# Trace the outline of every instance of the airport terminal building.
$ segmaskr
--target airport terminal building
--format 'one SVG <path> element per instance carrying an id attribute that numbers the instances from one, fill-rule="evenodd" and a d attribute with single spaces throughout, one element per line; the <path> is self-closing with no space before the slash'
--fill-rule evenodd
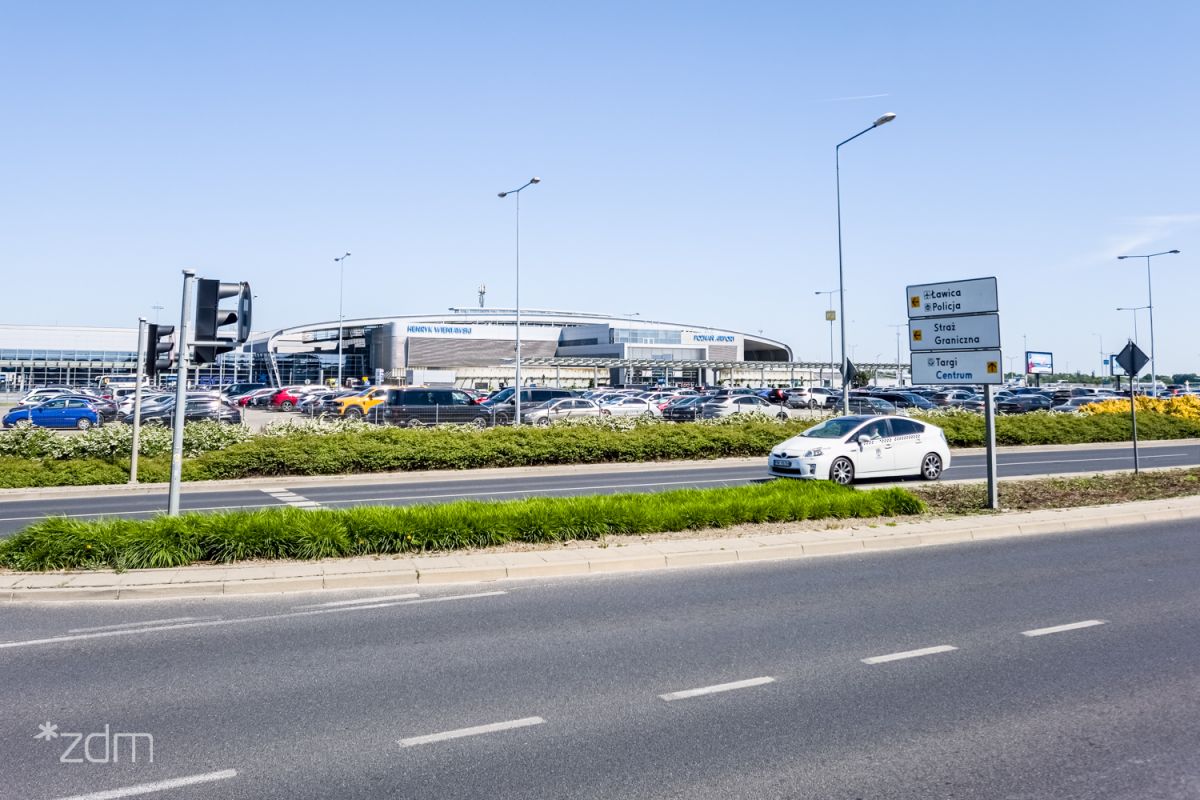
<path id="1" fill-rule="evenodd" d="M 258 381 L 281 385 L 329 382 L 337 378 L 340 339 L 344 380 L 395 383 L 450 383 L 465 387 L 493 387 L 515 381 L 516 310 L 497 308 L 452 308 L 443 313 L 318 322 L 255 333 L 240 351 L 230 353 L 194 372 L 193 382 L 206 383 Z M 800 385 L 828 382 L 829 364 L 795 361 L 790 346 L 766 337 L 704 325 L 571 311 L 521 310 L 521 353 L 523 382 L 574 387 L 626 383 Z M 99 382 L 107 375 L 133 373 L 136 369 L 137 329 L 0 324 L 0 383 L 10 389 L 59 383 L 84 384 Z"/>

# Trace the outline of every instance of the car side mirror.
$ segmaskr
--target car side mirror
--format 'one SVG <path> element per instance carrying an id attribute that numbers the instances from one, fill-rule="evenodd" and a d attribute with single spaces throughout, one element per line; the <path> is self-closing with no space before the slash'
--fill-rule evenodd
<path id="1" fill-rule="evenodd" d="M 872 438 L 869 434 L 864 433 L 857 436 L 857 441 L 860 445 L 864 445 L 870 442 Z"/>

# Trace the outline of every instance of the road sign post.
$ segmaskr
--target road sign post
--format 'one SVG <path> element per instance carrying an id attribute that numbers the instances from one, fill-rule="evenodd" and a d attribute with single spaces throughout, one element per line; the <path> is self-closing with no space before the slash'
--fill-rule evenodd
<path id="1" fill-rule="evenodd" d="M 1135 475 L 1139 473 L 1138 430 L 1137 432 L 1135 377 L 1150 359 L 1131 339 L 1122 351 L 1115 357 L 1116 361 L 1131 377 L 1130 389 L 1132 437 L 1134 468 Z"/>
<path id="2" fill-rule="evenodd" d="M 994 277 L 914 285 L 906 287 L 906 306 L 909 322 L 912 384 L 983 385 L 987 454 L 988 509 L 999 509 L 993 386 L 1003 383 L 1003 359 L 1000 343 L 997 282 Z"/>

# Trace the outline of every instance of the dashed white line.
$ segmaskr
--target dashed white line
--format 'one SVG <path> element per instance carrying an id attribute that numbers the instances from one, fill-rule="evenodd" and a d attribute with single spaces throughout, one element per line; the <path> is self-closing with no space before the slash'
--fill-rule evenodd
<path id="1" fill-rule="evenodd" d="M 400 747 L 411 747 L 425 744 L 526 727 L 546 723 L 543 718 L 534 716 L 505 722 L 488 724 L 421 736 L 399 739 Z"/>
<path id="2" fill-rule="evenodd" d="M 61 798 L 58 800 L 113 800 L 177 788 L 233 778 L 238 774 L 234 768 L 220 771 L 183 777 L 109 790 Z"/>
<path id="3" fill-rule="evenodd" d="M 894 653 L 861 659 L 862 663 L 871 665 L 912 658 L 949 652 L 959 649 L 949 645 L 940 645 L 931 647 Z"/>
<path id="4" fill-rule="evenodd" d="M 678 700 L 730 691 L 773 683 L 775 679 L 769 676 L 755 678 L 680 691 L 659 695 L 660 699 L 668 702 Z"/>
<path id="5" fill-rule="evenodd" d="M 421 595 L 414 593 L 397 595 L 363 598 L 297 606 L 293 607 L 299 609 L 322 608 L 333 607 L 348 606 L 372 603 L 377 603 L 390 601 L 416 599 Z"/>
<path id="6" fill-rule="evenodd" d="M 1028 637 L 1035 637 L 1091 627 L 1106 624 L 1104 620 L 1094 619 L 1042 628 L 1023 631 L 1022 635 Z"/>
<path id="7" fill-rule="evenodd" d="M 200 618 L 190 617 L 149 620 L 137 622 L 132 622 L 101 626 L 70 629 L 67 633 L 87 633 L 91 632 L 122 629 L 153 625 L 162 625 L 176 623 L 195 621 Z M 215 617 L 207 617 L 206 619 L 218 619 Z"/>

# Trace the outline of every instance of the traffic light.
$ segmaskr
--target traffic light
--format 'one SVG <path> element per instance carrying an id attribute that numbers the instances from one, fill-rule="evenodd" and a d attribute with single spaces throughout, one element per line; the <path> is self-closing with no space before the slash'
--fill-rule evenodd
<path id="1" fill-rule="evenodd" d="M 153 382 L 159 372 L 168 373 L 174 363 L 173 344 L 174 326 L 168 325 L 152 324 L 147 324 L 147 346 L 144 365 L 146 377 Z"/>
<path id="2" fill-rule="evenodd" d="M 215 362 L 218 355 L 229 351 L 248 340 L 250 334 L 252 295 L 248 282 L 234 283 L 224 283 L 214 279 L 198 279 L 194 340 L 199 343 L 194 348 L 193 364 L 197 365 Z M 220 309 L 219 304 L 222 299 L 238 297 L 237 309 Z M 223 337 L 221 328 L 236 324 L 236 331 L 226 331 Z"/>

